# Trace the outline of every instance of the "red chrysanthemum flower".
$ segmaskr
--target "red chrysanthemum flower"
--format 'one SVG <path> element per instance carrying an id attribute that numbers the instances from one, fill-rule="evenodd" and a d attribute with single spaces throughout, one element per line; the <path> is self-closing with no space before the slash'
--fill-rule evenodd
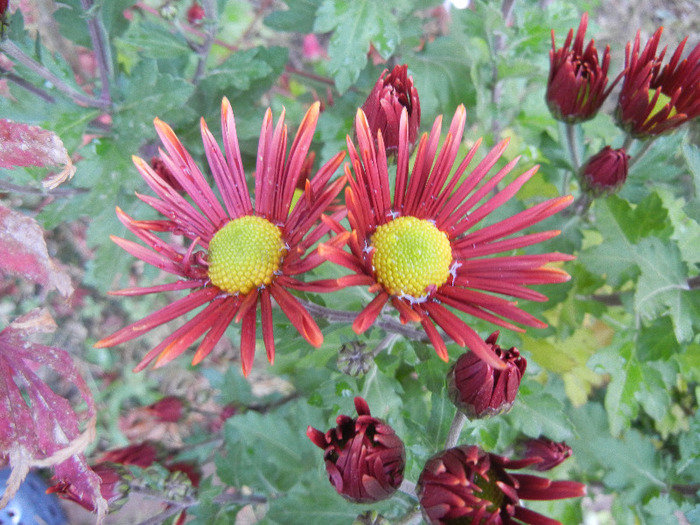
<path id="1" fill-rule="evenodd" d="M 353 327 L 358 334 L 371 326 L 388 301 L 398 310 L 402 322 L 420 322 L 440 357 L 447 361 L 446 345 L 434 325 L 439 325 L 459 346 L 467 346 L 494 368 L 502 369 L 505 365 L 471 327 L 449 309 L 455 309 L 508 328 L 523 331 L 510 322 L 542 327 L 546 325 L 518 307 L 515 302 L 493 294 L 538 301 L 547 300 L 543 294 L 528 289 L 525 285 L 564 282 L 570 277 L 560 269 L 546 267 L 548 262 L 572 260 L 572 256 L 556 253 L 514 256 L 513 251 L 555 237 L 559 231 L 548 231 L 512 237 L 518 232 L 558 212 L 572 201 L 571 196 L 550 199 L 491 225 L 477 229 L 480 222 L 514 195 L 537 170 L 535 166 L 493 195 L 495 188 L 515 166 L 517 159 L 510 162 L 495 175 L 480 185 L 506 148 L 507 140 L 497 146 L 465 177 L 465 172 L 480 145 L 479 140 L 451 176 L 461 140 L 467 114 L 461 105 L 456 112 L 442 147 L 438 149 L 442 117 L 436 120 L 430 135 L 424 134 L 418 146 L 412 171 L 409 177 L 409 141 L 407 112 L 402 113 L 394 195 L 392 202 L 389 172 L 382 134 L 377 135 L 377 148 L 363 111 L 357 111 L 356 129 L 359 151 L 347 138 L 352 168 L 346 165 L 350 185 L 345 191 L 351 232 L 347 233 L 337 223 L 332 226 L 349 244 L 350 254 L 335 244 L 322 244 L 318 250 L 322 256 L 355 272 L 338 280 L 339 286 L 368 285 L 377 295 L 354 320 Z"/>
<path id="2" fill-rule="evenodd" d="M 251 202 L 238 144 L 233 112 L 227 99 L 222 104 L 223 153 L 202 118 L 201 129 L 208 163 L 224 204 L 220 203 L 201 171 L 169 126 L 156 118 L 155 125 L 166 151 L 159 153 L 165 165 L 193 202 L 181 195 L 140 158 L 133 157 L 137 168 L 157 197 L 137 196 L 165 216 L 165 220 L 137 221 L 117 209 L 118 216 L 124 225 L 151 249 L 122 238 L 112 237 L 115 243 L 134 256 L 180 278 L 175 282 L 150 287 L 125 289 L 111 294 L 129 296 L 188 289 L 188 295 L 99 341 L 96 347 L 109 347 L 129 341 L 167 322 L 206 305 L 203 309 L 149 352 L 134 370 L 140 371 L 158 356 L 155 367 L 173 360 L 206 333 L 194 356 L 193 364 L 199 363 L 213 348 L 232 321 L 241 322 L 241 358 L 244 375 L 249 373 L 254 359 L 258 303 L 260 307 L 263 340 L 271 363 L 275 350 L 272 315 L 272 297 L 303 337 L 314 346 L 319 347 L 323 340 L 322 332 L 309 313 L 288 290 L 327 291 L 335 288 L 335 280 L 303 282 L 294 277 L 318 266 L 324 261 L 315 250 L 307 255 L 307 251 L 330 230 L 318 220 L 345 184 L 345 176 L 328 183 L 345 155 L 340 152 L 321 168 L 306 184 L 304 193 L 292 209 L 291 202 L 311 143 L 319 113 L 318 102 L 308 110 L 287 156 L 287 133 L 283 113 L 275 127 L 269 108 L 264 118 L 258 149 L 255 183 L 255 205 Z M 162 232 L 190 239 L 185 252 L 156 234 Z"/>
<path id="3" fill-rule="evenodd" d="M 445 525 L 457 523 L 500 525 L 562 525 L 559 521 L 544 516 L 520 505 L 520 499 L 531 500 L 553 500 L 584 496 L 587 488 L 582 483 L 570 481 L 554 481 L 534 475 L 510 473 L 506 470 L 518 470 L 538 462 L 540 458 L 516 460 L 484 452 L 475 446 L 462 446 L 442 451 L 428 460 L 419 478 L 416 489 L 425 520 L 432 525 Z"/>
<path id="4" fill-rule="evenodd" d="M 557 50 L 554 37 L 554 31 L 551 32 L 552 46 L 550 53 L 550 70 L 546 95 L 547 104 L 554 117 L 565 122 L 571 123 L 584 121 L 594 117 L 611 91 L 620 79 L 619 75 L 607 89 L 610 54 L 609 46 L 604 50 L 602 65 L 599 61 L 599 56 L 592 39 L 584 49 L 584 39 L 589 16 L 584 12 L 574 40 L 573 28 L 570 30 L 563 46 Z"/>
<path id="5" fill-rule="evenodd" d="M 680 44 L 667 64 L 662 67 L 666 47 L 657 56 L 657 49 L 663 28 L 659 28 L 646 44 L 644 49 L 640 54 L 640 34 L 638 30 L 633 46 L 627 44 L 625 62 L 625 75 L 619 98 L 616 115 L 619 126 L 635 137 L 642 138 L 658 135 L 676 128 L 685 122 L 700 116 L 700 43 L 681 61 L 687 37 Z"/>

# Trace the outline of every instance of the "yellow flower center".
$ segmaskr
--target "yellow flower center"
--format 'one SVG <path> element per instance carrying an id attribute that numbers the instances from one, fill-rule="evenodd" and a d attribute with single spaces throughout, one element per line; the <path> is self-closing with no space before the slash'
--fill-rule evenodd
<path id="1" fill-rule="evenodd" d="M 374 250 L 372 261 L 378 282 L 392 295 L 406 295 L 418 298 L 425 296 L 445 283 L 449 277 L 452 260 L 451 244 L 446 234 L 440 230 L 431 222 L 409 216 L 398 218 L 377 228 L 371 239 L 371 246 Z"/>
<path id="2" fill-rule="evenodd" d="M 671 101 L 671 98 L 667 96 L 663 93 L 659 93 L 659 96 L 656 102 L 654 107 L 647 118 L 645 123 L 655 116 Z M 672 107 L 667 117 L 668 118 L 675 116 L 677 112 L 675 108 L 676 107 Z M 649 101 L 651 102 L 656 92 L 650 89 L 648 93 Z"/>
<path id="3" fill-rule="evenodd" d="M 268 285 L 272 282 L 275 272 L 279 269 L 282 259 L 287 253 L 279 228 L 264 218 L 255 216 L 244 216 L 230 222 L 215 234 L 210 242 L 208 255 L 209 265 L 208 275 L 212 283 L 222 290 L 232 294 L 240 293 L 244 294 L 263 285 Z"/>

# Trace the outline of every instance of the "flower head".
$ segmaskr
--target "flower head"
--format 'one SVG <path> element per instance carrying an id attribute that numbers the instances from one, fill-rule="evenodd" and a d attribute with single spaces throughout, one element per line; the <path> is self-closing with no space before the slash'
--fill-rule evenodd
<path id="1" fill-rule="evenodd" d="M 484 342 L 491 347 L 494 354 L 505 363 L 505 369 L 495 369 L 485 362 L 476 354 L 472 352 L 466 353 L 459 357 L 447 375 L 448 392 L 453 402 L 468 418 L 473 419 L 490 417 L 510 410 L 515 400 L 521 380 L 527 365 L 525 358 L 520 356 L 519 352 L 515 347 L 505 350 L 496 344 L 499 333 L 497 330 Z"/>
<path id="2" fill-rule="evenodd" d="M 388 155 L 395 154 L 399 146 L 399 132 L 401 115 L 404 109 L 408 112 L 408 140 L 411 148 L 415 143 L 420 126 L 421 108 L 417 90 L 413 84 L 413 78 L 407 75 L 407 64 L 395 66 L 393 70 L 387 75 L 388 69 L 383 71 L 370 94 L 362 106 L 362 109 L 366 116 L 372 135 L 376 136 L 377 131 L 381 131 L 384 139 L 384 145 Z"/>
<path id="3" fill-rule="evenodd" d="M 628 172 L 628 161 L 629 157 L 623 148 L 614 150 L 609 146 L 607 146 L 588 160 L 581 168 L 579 173 L 579 177 L 581 184 L 583 190 L 595 197 L 612 194 L 618 191 L 622 186 L 626 180 Z"/>
<path id="4" fill-rule="evenodd" d="M 657 49 L 663 28 L 659 28 L 640 53 L 640 32 L 638 31 L 633 45 L 627 43 L 625 61 L 625 73 L 616 112 L 616 116 L 619 126 L 635 137 L 642 138 L 661 134 L 676 128 L 685 122 L 700 116 L 700 43 L 691 51 L 685 59 L 681 60 L 687 37 L 681 42 L 668 63 L 662 66 L 667 47 L 657 54 Z"/>
<path id="5" fill-rule="evenodd" d="M 542 471 L 547 471 L 557 466 L 571 456 L 572 450 L 565 442 L 555 442 L 545 437 L 541 437 L 537 439 L 529 439 L 520 444 L 520 448 L 524 449 L 524 456 L 527 458 L 538 458 L 540 461 L 532 466 L 535 470 Z"/>
<path id="6" fill-rule="evenodd" d="M 552 500 L 585 496 L 585 485 L 571 481 L 553 481 L 532 475 L 511 473 L 507 470 L 517 470 L 536 463 L 537 459 L 512 460 L 505 457 L 487 453 L 474 446 L 462 446 L 442 451 L 428 460 L 419 478 L 416 490 L 425 520 L 432 525 L 446 525 L 454 523 L 466 523 L 502 525 L 514 525 L 525 523 L 532 525 L 562 525 L 558 522 L 519 505 L 521 500 Z"/>
<path id="7" fill-rule="evenodd" d="M 309 426 L 307 430 L 307 435 L 313 443 L 324 450 L 324 458 L 330 482 L 339 494 L 352 502 L 376 502 L 390 497 L 401 485 L 405 463 L 405 452 L 403 443 L 390 427 L 380 419 L 372 417 L 366 401 L 359 397 L 354 399 L 358 417 L 353 419 L 345 415 L 337 416 L 337 427 L 329 430 L 325 433 Z"/>
<path id="8" fill-rule="evenodd" d="M 554 38 L 554 31 L 552 30 L 552 49 L 550 53 L 550 70 L 546 95 L 547 104 L 553 116 L 559 120 L 571 123 L 585 121 L 595 116 L 612 89 L 618 81 L 619 77 L 606 89 L 610 59 L 610 50 L 609 45 L 604 51 L 602 65 L 599 61 L 599 56 L 592 39 L 584 49 L 584 39 L 589 16 L 584 12 L 574 40 L 573 28 L 570 30 L 563 46 L 557 50 Z"/>
<path id="9" fill-rule="evenodd" d="M 349 245 L 350 253 L 335 244 L 321 244 L 318 251 L 322 256 L 353 271 L 351 275 L 339 279 L 339 286 L 366 285 L 377 295 L 354 320 L 353 327 L 358 334 L 371 327 L 385 305 L 390 302 L 397 310 L 402 322 L 420 322 L 440 357 L 447 361 L 446 345 L 434 325 L 439 326 L 459 345 L 468 347 L 494 368 L 502 369 L 506 366 L 477 333 L 450 309 L 454 309 L 511 329 L 521 330 L 510 321 L 540 327 L 547 325 L 517 307 L 515 302 L 498 295 L 538 301 L 545 301 L 547 296 L 529 289 L 526 285 L 562 282 L 570 278 L 563 270 L 545 267 L 549 262 L 571 260 L 572 256 L 556 253 L 531 255 L 511 254 L 515 250 L 555 237 L 559 231 L 548 231 L 512 237 L 517 233 L 556 213 L 571 202 L 570 196 L 548 200 L 480 229 L 479 223 L 514 195 L 538 168 L 533 167 L 493 195 L 494 188 L 514 169 L 516 158 L 485 182 L 486 176 L 504 151 L 507 140 L 497 146 L 466 176 L 466 170 L 478 149 L 479 140 L 452 174 L 467 114 L 461 105 L 457 110 L 442 147 L 438 149 L 442 117 L 437 118 L 430 134 L 421 138 L 409 177 L 409 151 L 408 114 L 405 109 L 401 116 L 395 185 L 391 183 L 382 133 L 376 134 L 377 148 L 367 119 L 360 109 L 357 114 L 356 129 L 359 150 L 347 139 L 352 168 L 345 166 L 350 183 L 345 193 L 351 231 L 346 233 L 340 224 L 331 225 Z M 390 187 L 395 187 L 392 200 Z"/>
<path id="10" fill-rule="evenodd" d="M 192 25 L 197 26 L 202 25 L 205 14 L 204 8 L 195 0 L 194 0 L 188 9 L 186 14 L 188 23 Z"/>
<path id="11" fill-rule="evenodd" d="M 164 164 L 191 199 L 192 203 L 179 193 L 140 158 L 134 157 L 135 166 L 157 196 L 137 196 L 165 216 L 164 220 L 138 221 L 116 209 L 121 222 L 148 247 L 117 237 L 112 237 L 115 243 L 136 257 L 179 278 L 171 283 L 141 288 L 131 288 L 111 293 L 130 296 L 187 289 L 187 295 L 96 343 L 97 347 L 113 346 L 133 339 L 167 322 L 204 306 L 200 311 L 148 353 L 135 370 L 141 370 L 157 357 L 155 367 L 173 360 L 204 335 L 192 362 L 196 364 L 209 354 L 232 321 L 242 323 L 240 348 L 243 372 L 248 375 L 253 364 L 259 304 L 263 338 L 269 361 L 273 362 L 275 351 L 272 315 L 272 298 L 303 337 L 316 348 L 324 341 L 320 329 L 309 313 L 288 290 L 327 291 L 335 288 L 335 281 L 302 282 L 295 277 L 314 268 L 324 261 L 315 250 L 307 255 L 308 249 L 329 231 L 329 227 L 318 222 L 320 217 L 345 184 L 344 176 L 329 184 L 330 178 L 342 161 L 343 154 L 339 153 L 327 163 L 306 183 L 304 193 L 292 209 L 291 203 L 312 139 L 319 113 L 317 102 L 308 110 L 287 156 L 287 132 L 283 114 L 274 127 L 270 109 L 265 115 L 258 147 L 254 206 L 249 193 L 238 144 L 234 116 L 228 100 L 224 99 L 222 105 L 223 153 L 202 118 L 201 131 L 209 167 L 223 201 L 222 205 L 197 165 L 169 126 L 156 118 L 155 127 L 166 149 L 159 153 Z M 190 245 L 184 250 L 160 237 L 161 232 L 182 238 Z"/>

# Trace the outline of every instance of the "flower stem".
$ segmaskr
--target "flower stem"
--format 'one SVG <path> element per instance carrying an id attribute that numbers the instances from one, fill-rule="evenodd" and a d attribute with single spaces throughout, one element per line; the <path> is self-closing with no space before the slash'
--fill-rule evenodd
<path id="1" fill-rule="evenodd" d="M 655 141 L 657 137 L 652 137 L 654 138 L 647 139 L 640 150 L 636 155 L 629 160 L 628 165 L 628 170 L 632 168 L 633 165 L 646 155 Z"/>
<path id="2" fill-rule="evenodd" d="M 206 68 L 206 63 L 213 44 L 216 37 L 218 16 L 216 0 L 203 0 L 203 7 L 205 15 L 205 36 L 204 41 L 198 49 L 198 59 L 196 71 L 193 78 L 193 84 L 197 84 L 204 75 Z"/>
<path id="3" fill-rule="evenodd" d="M 456 446 L 460 436 L 462 430 L 467 419 L 465 415 L 461 411 L 457 410 L 454 418 L 450 428 L 448 434 L 445 445 L 445 449 L 449 449 Z"/>
<path id="4" fill-rule="evenodd" d="M 113 71 L 111 53 L 109 45 L 107 41 L 105 29 L 99 16 L 99 13 L 95 7 L 93 0 L 81 0 L 81 5 L 87 16 L 87 20 L 88 28 L 100 76 L 101 84 L 101 89 L 100 100 L 104 101 L 108 106 L 111 102 L 110 85 L 110 80 L 113 76 Z"/>
<path id="5" fill-rule="evenodd" d="M 416 484 L 406 479 L 404 479 L 398 489 L 401 492 L 416 499 Z"/>
<path id="6" fill-rule="evenodd" d="M 421 510 L 417 509 L 407 514 L 402 518 L 393 523 L 396 525 L 416 525 L 420 523 L 422 519 Z"/>
<path id="7" fill-rule="evenodd" d="M 69 85 L 45 67 L 26 54 L 15 44 L 11 41 L 6 39 L 0 42 L 0 50 L 45 80 L 52 83 L 56 88 L 68 96 L 76 103 L 91 107 L 95 107 L 103 109 L 107 109 L 110 105 L 108 101 L 103 100 L 88 96 Z"/>
<path id="8" fill-rule="evenodd" d="M 566 131 L 567 144 L 574 173 L 578 173 L 581 166 L 581 162 L 578 151 L 576 136 L 576 125 L 571 123 L 565 123 Z"/>
<path id="9" fill-rule="evenodd" d="M 352 311 L 348 311 L 336 310 L 324 307 L 303 299 L 298 299 L 312 315 L 324 318 L 330 322 L 339 322 L 351 324 L 359 313 Z M 379 317 L 375 323 L 376 326 L 390 332 L 415 340 L 419 340 L 428 341 L 427 336 L 424 331 L 401 324 L 399 320 L 389 317 Z"/>

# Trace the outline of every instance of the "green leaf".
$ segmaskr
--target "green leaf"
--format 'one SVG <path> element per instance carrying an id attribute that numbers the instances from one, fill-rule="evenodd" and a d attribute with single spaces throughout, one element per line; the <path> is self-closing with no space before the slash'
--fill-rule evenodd
<path id="1" fill-rule="evenodd" d="M 589 403 L 584 406 L 571 412 L 570 416 L 575 426 L 576 438 L 566 441 L 573 448 L 573 456 L 584 471 L 591 474 L 596 481 L 601 479 L 607 488 L 617 491 L 626 504 L 636 504 L 646 495 L 655 493 L 666 488 L 666 475 L 661 469 L 660 457 L 651 439 L 635 430 L 629 430 L 617 437 L 611 436 L 607 423 L 604 409 L 598 403 Z"/>
<path id="2" fill-rule="evenodd" d="M 695 188 L 695 194 L 696 198 L 700 199 L 700 149 L 697 145 L 691 144 L 684 144 L 682 148 L 682 152 L 688 168 L 692 174 Z"/>
<path id="3" fill-rule="evenodd" d="M 631 209 L 627 203 L 616 196 L 612 196 L 607 199 L 596 203 L 596 215 L 597 223 L 604 240 L 601 244 L 585 250 L 580 255 L 579 262 L 583 263 L 589 270 L 605 277 L 608 284 L 616 287 L 635 277 L 638 272 L 634 246 L 628 237 L 625 224 L 631 219 Z"/>
<path id="4" fill-rule="evenodd" d="M 315 463 L 322 463 L 322 453 L 308 439 L 305 434 L 306 426 L 318 420 L 318 411 L 312 412 L 312 408 L 302 401 L 298 401 L 287 407 L 285 412 L 280 410 L 263 414 L 251 411 L 226 420 L 224 432 L 227 455 L 216 457 L 217 475 L 228 485 L 238 487 L 247 486 L 265 493 L 285 492 L 289 490 L 297 483 L 299 474 Z"/>
<path id="5" fill-rule="evenodd" d="M 266 26 L 276 30 L 303 33 L 312 33 L 317 10 L 321 4 L 322 0 L 285 0 L 288 9 L 275 11 L 263 19 Z"/>
<path id="6" fill-rule="evenodd" d="M 642 375 L 639 364 L 634 353 L 634 346 L 631 342 L 626 344 L 618 351 L 609 349 L 596 355 L 591 362 L 592 367 L 601 366 L 603 371 L 612 375 L 605 397 L 605 407 L 607 411 L 610 429 L 613 436 L 619 436 L 625 429 L 629 428 L 631 420 L 637 417 L 639 412 L 639 405 L 634 394 L 642 387 Z"/>
<path id="7" fill-rule="evenodd" d="M 371 43 L 383 58 L 388 58 L 393 53 L 400 40 L 400 33 L 398 29 L 398 22 L 389 3 L 370 0 L 324 0 L 317 12 L 317 18 L 314 25 L 314 32 L 333 32 L 328 48 L 328 53 L 330 58 L 329 69 L 334 78 L 338 90 L 343 93 L 358 80 L 360 72 L 367 63 L 367 55 Z"/>
<path id="8" fill-rule="evenodd" d="M 160 24 L 143 22 L 132 24 L 123 36 L 116 40 L 116 45 L 120 51 L 127 54 L 136 53 L 145 58 L 160 59 L 169 59 L 194 54 L 192 50 L 183 36 L 173 32 L 167 27 Z"/>
<path id="9" fill-rule="evenodd" d="M 215 115 L 215 118 L 206 120 L 215 137 L 220 131 L 219 117 L 221 100 L 225 95 L 231 103 L 236 119 L 237 130 L 240 141 L 259 136 L 263 112 L 256 106 L 261 96 L 268 91 L 281 74 L 288 59 L 288 49 L 277 46 L 259 47 L 237 52 L 217 67 L 210 69 L 204 79 L 199 83 L 191 100 L 194 111 L 203 116 Z M 192 129 L 192 138 L 199 135 L 199 129 Z"/>
<path id="10" fill-rule="evenodd" d="M 546 391 L 537 382 L 529 381 L 521 384 L 520 390 L 512 410 L 507 416 L 515 426 L 528 436 L 536 438 L 543 435 L 555 441 L 561 441 L 572 437 L 572 425 L 561 401 Z"/>
<path id="11" fill-rule="evenodd" d="M 443 37 L 427 43 L 421 52 L 407 56 L 406 60 L 409 64 L 421 102 L 421 109 L 424 121 L 434 118 L 439 114 L 453 112 L 459 104 L 464 104 L 468 108 L 472 108 L 476 103 L 476 90 L 474 84 L 465 80 L 470 77 L 470 66 L 466 56 L 465 48 L 453 39 Z"/>
<path id="12" fill-rule="evenodd" d="M 311 474 L 315 475 L 314 479 L 302 486 L 295 487 L 293 490 L 279 498 L 273 499 L 270 503 L 270 508 L 266 516 L 274 523 L 282 525 L 301 525 L 316 524 L 345 525 L 353 523 L 356 517 L 363 509 L 357 505 L 349 502 L 336 493 L 328 481 L 325 469 L 311 469 Z"/>
<path id="13" fill-rule="evenodd" d="M 673 322 L 675 335 L 679 342 L 689 342 L 694 336 L 693 325 L 697 323 L 699 311 L 698 306 L 700 297 L 696 291 L 689 291 L 685 269 L 678 249 L 674 244 L 663 243 L 660 239 L 653 237 L 642 240 L 636 248 L 641 270 L 634 298 L 635 308 L 644 319 L 652 320 L 661 315 L 670 315 Z"/>
<path id="14" fill-rule="evenodd" d="M 154 60 L 144 60 L 137 65 L 129 76 L 121 76 L 119 84 L 119 92 L 122 98 L 116 105 L 116 112 L 113 117 L 114 135 L 126 157 L 136 152 L 141 144 L 150 137 L 155 137 L 153 118 L 158 117 L 172 125 L 190 117 L 191 113 L 188 109 L 187 101 L 194 91 L 194 86 L 183 79 L 160 73 Z"/>

